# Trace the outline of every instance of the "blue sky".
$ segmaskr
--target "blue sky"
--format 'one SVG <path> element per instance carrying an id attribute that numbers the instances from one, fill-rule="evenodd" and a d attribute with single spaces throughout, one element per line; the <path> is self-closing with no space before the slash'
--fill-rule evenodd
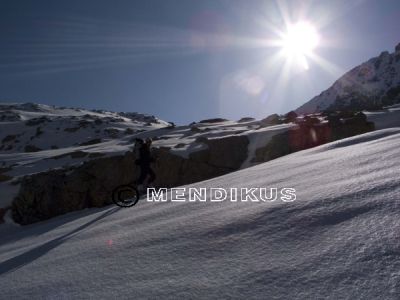
<path id="1" fill-rule="evenodd" d="M 115 0 L 78 1 L 30 0 L 9 1 L 1 0 L 0 7 L 0 102 L 29 102 L 120 111 L 137 111 L 156 115 L 163 119 L 181 124 L 212 117 L 235 119 L 245 116 L 261 118 L 275 112 L 284 113 L 299 106 L 330 86 L 344 72 L 385 50 L 392 51 L 400 39 L 400 2 L 396 0 L 317 1 L 203 0 L 145 0 L 141 1 Z M 321 43 L 313 52 L 320 60 L 308 59 L 309 70 L 295 66 L 286 69 L 287 58 L 277 55 L 281 49 L 269 45 L 267 41 L 277 38 L 276 30 L 285 31 L 285 24 L 289 19 L 292 23 L 305 20 L 317 28 Z"/>

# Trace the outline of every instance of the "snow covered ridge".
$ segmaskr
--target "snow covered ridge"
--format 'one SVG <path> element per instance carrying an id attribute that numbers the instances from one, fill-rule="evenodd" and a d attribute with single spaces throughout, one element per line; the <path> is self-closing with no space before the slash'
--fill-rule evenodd
<path id="1" fill-rule="evenodd" d="M 132 209 L 119 209 L 113 206 L 78 211 L 24 227 L 17 227 L 5 224 L 0 226 L 0 289 L 2 299 L 132 299 L 267 299 L 398 299 L 400 276 L 400 197 L 400 128 L 394 128 L 373 132 L 323 145 L 186 187 L 220 187 L 226 189 L 233 187 L 274 186 L 278 183 L 296 187 L 297 199 L 291 203 L 276 201 L 268 204 L 245 202 L 141 202 Z"/>
<path id="2" fill-rule="evenodd" d="M 94 144 L 110 140 L 137 132 L 168 126 L 168 123 L 155 117 L 137 113 L 118 113 L 99 110 L 88 110 L 76 108 L 65 108 L 31 103 L 15 104 L 17 103 L 0 104 L 0 120 L 1 124 L 0 133 L 0 152 L 7 153 L 13 153 L 34 152 L 88 144 Z"/>
<path id="3" fill-rule="evenodd" d="M 336 81 L 332 86 L 297 109 L 296 112 L 300 114 L 305 114 L 330 110 L 341 110 L 345 109 L 358 110 L 372 110 L 381 109 L 385 106 L 400 103 L 400 44 L 398 44 L 393 53 L 383 52 L 377 57 L 372 58 L 366 62 L 352 69 Z"/>

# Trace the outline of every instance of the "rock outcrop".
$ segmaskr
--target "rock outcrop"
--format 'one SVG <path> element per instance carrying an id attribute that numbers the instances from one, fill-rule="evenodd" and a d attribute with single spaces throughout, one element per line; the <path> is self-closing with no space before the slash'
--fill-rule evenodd
<path id="1" fill-rule="evenodd" d="M 132 183 L 139 175 L 139 168 L 134 164 L 135 158 L 133 152 L 128 152 L 124 155 L 92 160 L 76 168 L 54 170 L 28 176 L 23 178 L 18 196 L 14 200 L 12 206 L 13 219 L 19 224 L 28 224 L 36 222 L 69 212 L 90 207 L 100 207 L 111 203 L 111 193 L 117 185 Z M 246 158 L 247 154 L 248 139 L 244 136 L 229 136 L 221 139 L 203 139 L 208 148 L 189 154 L 188 158 L 172 154 L 168 148 L 154 148 L 154 155 L 157 159 L 154 167 L 157 177 L 154 186 L 171 187 L 196 182 L 225 174 L 238 169 Z"/>
<path id="2" fill-rule="evenodd" d="M 20 191 L 12 204 L 12 216 L 17 223 L 28 224 L 36 222 L 69 212 L 90 207 L 100 207 L 111 203 L 111 195 L 114 188 L 120 185 L 134 182 L 139 176 L 138 166 L 134 163 L 136 158 L 133 152 L 129 151 L 122 155 L 97 158 L 72 167 L 57 169 L 22 177 Z M 185 155 L 177 155 L 176 149 L 183 149 L 187 145 L 183 143 L 177 148 L 164 146 L 153 149 L 156 161 L 153 167 L 157 177 L 153 185 L 167 188 L 197 182 L 226 174 L 239 169 L 248 156 L 249 142 L 248 136 L 244 134 L 232 134 L 213 138 L 200 135 L 193 141 Z M 297 126 L 282 133 L 274 135 L 268 144 L 257 149 L 252 162 L 264 162 L 297 151 L 309 148 L 339 139 L 370 131 L 374 129 L 373 123 L 368 122 L 364 114 L 338 113 L 334 113 L 324 116 L 320 115 L 308 116 L 296 119 Z M 54 158 L 62 158 L 67 155 L 73 157 L 86 157 L 89 153 L 82 151 L 76 151 L 60 155 Z M 270 121 L 281 121 L 273 116 Z M 190 147 L 197 151 L 189 151 Z"/>
<path id="3" fill-rule="evenodd" d="M 366 116 L 362 113 L 353 114 L 339 113 L 335 113 L 327 116 L 328 122 L 321 122 L 318 118 L 308 116 L 298 123 L 298 127 L 290 129 L 286 132 L 273 136 L 270 142 L 266 145 L 256 150 L 255 156 L 252 162 L 264 162 L 273 159 L 298 151 L 321 145 L 326 143 L 345 138 L 364 133 L 369 132 L 374 130 L 374 123 L 368 122 Z"/>
<path id="4" fill-rule="evenodd" d="M 114 187 L 133 181 L 137 172 L 134 163 L 134 156 L 130 152 L 125 155 L 93 160 L 88 162 L 77 168 L 52 170 L 24 177 L 21 183 L 21 187 L 18 195 L 14 200 L 12 204 L 12 212 L 13 218 L 17 223 L 24 224 L 28 224 L 43 220 L 72 211 L 83 209 L 89 207 L 100 207 L 110 203 L 111 200 L 110 195 Z"/>

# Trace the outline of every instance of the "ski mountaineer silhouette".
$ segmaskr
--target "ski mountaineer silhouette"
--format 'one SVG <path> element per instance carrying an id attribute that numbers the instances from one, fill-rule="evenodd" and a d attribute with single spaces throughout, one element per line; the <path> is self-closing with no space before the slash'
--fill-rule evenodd
<path id="1" fill-rule="evenodd" d="M 156 177 L 155 173 L 151 167 L 151 163 L 153 163 L 154 159 L 151 154 L 151 150 L 152 140 L 151 138 L 147 138 L 145 142 L 142 139 L 138 138 L 135 141 L 135 154 L 137 158 L 134 163 L 139 166 L 140 170 L 140 175 L 136 182 L 135 182 L 138 186 L 138 190 L 143 190 L 144 186 L 144 182 L 148 179 L 146 184 L 148 185 L 154 181 Z"/>

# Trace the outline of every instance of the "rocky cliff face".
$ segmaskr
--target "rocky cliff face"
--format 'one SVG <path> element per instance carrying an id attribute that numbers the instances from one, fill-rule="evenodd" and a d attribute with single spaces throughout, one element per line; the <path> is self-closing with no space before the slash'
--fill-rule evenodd
<path id="1" fill-rule="evenodd" d="M 372 128 L 366 121 L 365 116 L 357 118 L 351 115 L 317 115 L 300 118 L 293 111 L 284 116 L 272 115 L 262 120 L 243 118 L 237 122 L 218 118 L 205 120 L 187 125 L 176 126 L 153 117 L 134 113 L 129 114 L 68 108 L 59 108 L 36 104 L 0 104 L 0 113 L 6 120 L 1 121 L 0 132 L 1 143 L 0 152 L 0 219 L 11 205 L 13 219 L 20 224 L 29 224 L 69 212 L 89 207 L 100 207 L 111 203 L 111 195 L 114 188 L 122 184 L 133 183 L 139 176 L 132 147 L 136 138 L 153 138 L 154 155 L 157 159 L 153 167 L 157 177 L 153 185 L 167 188 L 205 180 L 262 162 L 337 139 L 368 131 Z"/>
<path id="2" fill-rule="evenodd" d="M 378 57 L 373 58 L 366 62 L 354 68 L 339 79 L 328 89 L 312 99 L 297 109 L 296 112 L 300 114 L 306 114 L 331 110 L 351 110 L 356 111 L 368 109 L 376 109 L 395 104 L 400 103 L 400 44 L 395 47 L 395 52 L 391 53 L 386 51 L 381 53 Z"/>
<path id="3" fill-rule="evenodd" d="M 124 155 L 97 159 L 85 163 L 78 167 L 49 171 L 25 177 L 22 181 L 19 193 L 12 203 L 12 214 L 15 221 L 21 224 L 28 224 L 36 222 L 69 212 L 90 207 L 100 207 L 111 203 L 111 193 L 117 185 L 132 183 L 139 175 L 139 170 L 134 163 L 135 157 L 132 152 L 128 152 Z M 154 156 L 158 158 L 153 168 L 157 175 L 155 186 L 166 187 L 171 187 L 196 182 L 225 174 L 238 169 L 247 156 L 248 139 L 244 136 L 230 136 L 220 139 L 202 139 L 202 143 L 208 146 L 203 150 L 191 153 L 188 158 L 172 154 L 167 147 L 163 147 L 154 149 Z"/>
<path id="4" fill-rule="evenodd" d="M 368 132 L 375 130 L 374 123 L 368 122 L 366 116 L 362 113 L 353 114 L 349 113 L 335 113 L 322 117 L 327 118 L 322 123 L 320 120 L 322 116 L 316 117 L 306 117 L 298 122 L 298 127 L 289 130 L 283 133 L 273 136 L 270 142 L 263 147 L 257 149 L 252 162 L 262 162 L 270 160 L 298 151 L 310 148 L 341 139 Z"/>
<path id="5" fill-rule="evenodd" d="M 137 170 L 135 170 L 133 153 L 127 153 L 126 155 L 100 159 L 90 161 L 79 167 L 75 167 L 48 171 L 24 177 L 21 183 L 21 187 L 17 197 L 14 200 L 12 204 L 12 214 L 13 218 L 17 223 L 24 224 L 28 224 L 47 219 L 65 213 L 90 207 L 100 207 L 110 203 L 110 197 L 113 187 L 133 180 Z"/>
<path id="6" fill-rule="evenodd" d="M 227 136 L 229 137 L 211 139 L 203 138 L 199 141 L 207 146 L 204 150 L 196 151 L 189 154 L 188 158 L 171 154 L 168 148 L 160 148 L 154 150 L 154 154 L 158 158 L 154 168 L 157 175 L 155 186 L 170 187 L 191 183 L 208 179 L 228 173 L 239 169 L 244 160 L 247 158 L 247 148 L 250 140 L 245 136 Z"/>
<path id="7" fill-rule="evenodd" d="M 134 162 L 135 158 L 134 153 L 130 151 L 122 155 L 96 159 L 86 162 L 79 166 L 49 171 L 27 176 L 22 179 L 20 191 L 12 204 L 12 215 L 14 220 L 21 224 L 28 224 L 36 222 L 69 212 L 90 207 L 100 207 L 111 203 L 111 196 L 113 189 L 119 185 L 131 183 L 139 177 L 139 171 Z M 154 149 L 154 155 L 157 159 L 154 168 L 157 175 L 154 185 L 160 187 L 172 187 L 205 180 L 231 172 L 239 169 L 248 156 L 249 140 L 246 135 L 229 135 L 218 138 L 211 138 L 201 137 L 194 143 L 201 146 L 201 150 L 189 153 L 187 157 L 174 154 L 169 147 L 159 147 Z M 364 114 L 353 115 L 343 115 L 315 116 L 297 120 L 297 126 L 275 136 L 264 146 L 256 149 L 253 162 L 264 162 L 297 151 L 305 149 L 338 139 L 343 138 L 373 130 L 373 124 L 367 121 Z"/>

